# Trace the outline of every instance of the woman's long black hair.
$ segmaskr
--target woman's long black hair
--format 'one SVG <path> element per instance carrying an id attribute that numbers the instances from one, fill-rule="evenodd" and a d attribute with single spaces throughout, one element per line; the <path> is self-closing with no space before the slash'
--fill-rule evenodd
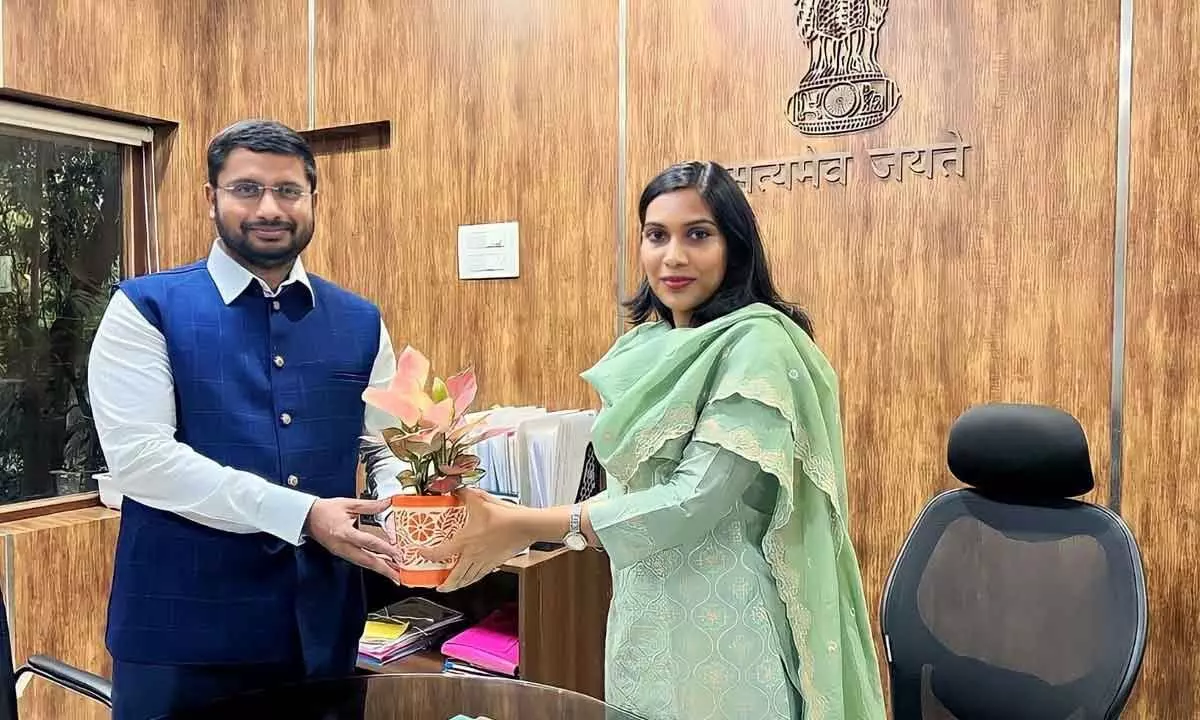
<path id="1" fill-rule="evenodd" d="M 744 194 L 726 169 L 714 162 L 686 162 L 669 167 L 653 179 L 642 192 L 638 208 L 639 225 L 644 225 L 647 208 L 653 200 L 664 194 L 686 189 L 695 189 L 711 211 L 717 226 L 726 241 L 726 269 L 723 281 L 715 293 L 692 312 L 692 327 L 697 327 L 754 303 L 763 303 L 788 316 L 811 337 L 813 333 L 812 321 L 804 310 L 783 300 L 777 292 L 771 279 L 756 218 Z M 634 296 L 624 303 L 631 323 L 637 324 L 647 321 L 652 314 L 669 323 L 673 322 L 673 313 L 654 293 L 644 276 Z"/>

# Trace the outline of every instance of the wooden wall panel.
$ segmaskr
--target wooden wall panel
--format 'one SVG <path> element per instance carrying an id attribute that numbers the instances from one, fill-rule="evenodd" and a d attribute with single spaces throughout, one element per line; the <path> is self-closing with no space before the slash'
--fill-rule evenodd
<path id="1" fill-rule="evenodd" d="M 1135 6 L 1130 214 L 1127 277 L 1127 332 L 1124 472 L 1122 486 L 1122 510 L 1141 546 L 1150 598 L 1149 639 L 1145 663 L 1128 717 L 1147 720 L 1200 717 L 1200 570 L 1196 565 L 1200 520 L 1200 487 L 1194 479 L 1200 474 L 1200 364 L 1196 336 L 1200 321 L 1200 198 L 1196 194 L 1200 173 L 1187 146 L 1200 121 L 1200 96 L 1178 89 L 1187 86 L 1200 66 L 1200 45 L 1196 38 L 1200 7 L 1185 0 L 1137 0 Z"/>
<path id="2" fill-rule="evenodd" d="M 242 117 L 271 117 L 301 129 L 306 118 L 306 0 L 276 0 L 265 4 L 215 0 L 193 3 L 170 0 L 3 0 L 3 83 L 8 88 L 179 122 L 177 131 L 159 151 L 158 220 L 160 263 L 169 268 L 206 256 L 214 234 L 205 209 L 202 187 L 206 178 L 204 150 L 213 133 Z M 4 541 L 16 563 L 7 569 L 14 623 L 14 652 L 18 662 L 31 653 L 42 652 L 107 676 L 112 668 L 102 640 L 118 521 L 115 514 L 99 508 L 0 525 L 10 533 Z M 101 718 L 100 706 L 35 679 L 21 702 L 22 718 Z"/>
<path id="3" fill-rule="evenodd" d="M 617 3 L 586 0 L 475 0 L 437 1 L 343 0 L 318 5 L 317 109 L 319 126 L 389 119 L 393 124 L 390 148 L 322 157 L 318 231 L 305 260 L 313 269 L 381 303 L 397 349 L 409 343 L 429 356 L 437 372 L 451 372 L 469 363 L 478 369 L 481 385 L 479 407 L 494 403 L 541 403 L 556 407 L 594 406 L 595 399 L 578 374 L 599 359 L 614 339 L 617 98 Z M 457 272 L 457 226 L 514 220 L 520 222 L 520 279 L 460 282 Z"/>
<path id="4" fill-rule="evenodd" d="M 482 374 L 481 403 L 539 402 L 560 407 L 595 402 L 577 374 L 597 360 L 613 340 L 617 276 L 637 281 L 635 199 L 644 182 L 668 163 L 697 157 L 731 164 L 845 150 L 856 155 L 848 185 L 752 192 L 781 288 L 814 312 L 819 338 L 841 375 L 855 538 L 873 605 L 900 542 L 920 506 L 937 490 L 954 485 L 943 465 L 949 423 L 968 405 L 993 399 L 1056 403 L 1082 419 L 1091 442 L 1099 488 L 1090 499 L 1106 501 L 1118 4 L 892 2 L 882 34 L 878 58 L 903 95 L 895 114 L 879 128 L 836 138 L 803 137 L 785 121 L 785 104 L 809 62 L 789 0 L 690 0 L 629 0 L 625 266 L 614 263 L 618 148 L 618 3 L 614 0 L 341 0 L 318 3 L 317 125 L 389 119 L 391 146 L 322 157 L 318 235 L 306 258 L 313 269 L 380 302 L 397 345 L 412 343 L 431 356 L 440 372 L 473 362 Z M 1196 455 L 1197 369 L 1190 343 L 1200 276 L 1193 267 L 1200 205 L 1193 194 L 1198 172 L 1173 143 L 1200 120 L 1200 100 L 1181 92 L 1200 56 L 1190 34 L 1200 11 L 1180 0 L 1138 0 L 1130 251 L 1124 509 L 1143 547 L 1152 597 L 1151 645 L 1131 718 L 1200 715 L 1196 623 L 1199 574 L 1188 563 L 1200 494 L 1185 483 Z M 202 205 L 203 147 L 215 131 L 241 116 L 271 116 L 302 129 L 306 115 L 306 2 L 3 0 L 3 83 L 8 87 L 179 121 L 160 188 L 160 248 L 164 267 L 205 255 L 212 233 Z M 470 283 L 457 281 L 455 230 L 460 223 L 521 221 L 521 279 Z M 863 159 L 868 148 L 917 146 L 947 140 L 949 129 L 970 143 L 965 176 L 879 182 Z M 91 544 L 86 533 L 116 533 L 114 521 L 98 529 L 21 530 L 24 553 L 54 532 L 53 546 Z M 26 626 L 24 641 L 72 660 L 70 644 Z M 94 605 L 107 590 L 91 580 L 75 607 Z M 23 597 L 58 591 L 52 573 Z M 88 614 L 86 633 L 98 642 L 103 614 Z"/>
<path id="5" fill-rule="evenodd" d="M 307 0 L 179 2 L 175 0 L 3 0 L 3 83 L 8 87 L 49 96 L 179 122 L 179 128 L 169 145 L 169 159 L 158 189 L 160 259 L 163 267 L 181 265 L 207 255 L 214 233 L 206 212 L 202 187 L 206 179 L 204 149 L 214 133 L 242 117 L 270 117 L 303 130 L 307 98 Z"/>
<path id="6" fill-rule="evenodd" d="M 106 677 L 111 677 L 111 659 L 102 644 L 113 568 L 113 555 L 119 524 L 118 513 L 98 507 L 0 524 L 0 555 L 3 559 L 4 598 L 12 624 L 12 649 L 15 666 L 21 664 L 30 654 L 44 654 Z M 19 702 L 20 716 L 31 720 L 55 718 L 78 720 L 102 720 L 110 715 L 105 707 L 38 678 L 32 678 Z"/>
<path id="7" fill-rule="evenodd" d="M 809 53 L 799 37 L 791 0 L 756 3 L 754 13 L 738 0 L 629 0 L 629 282 L 637 280 L 636 197 L 648 179 L 671 162 L 698 159 L 735 164 L 835 151 L 854 152 L 847 184 L 751 191 L 780 290 L 812 311 L 819 340 L 841 377 L 853 532 L 871 605 L 876 608 L 886 573 L 919 509 L 936 491 L 956 485 L 945 468 L 945 443 L 951 422 L 970 405 L 987 401 L 1026 401 L 1058 405 L 1081 419 L 1090 440 L 1099 487 L 1090 499 L 1105 501 L 1109 450 L 1108 428 L 1118 6 L 1114 3 L 892 2 L 880 39 L 879 61 L 903 94 L 897 110 L 880 128 L 832 138 L 803 137 L 785 119 L 786 103 L 809 65 Z M 947 141 L 954 130 L 969 144 L 965 176 L 877 180 L 864 156 L 868 148 L 922 146 Z"/>

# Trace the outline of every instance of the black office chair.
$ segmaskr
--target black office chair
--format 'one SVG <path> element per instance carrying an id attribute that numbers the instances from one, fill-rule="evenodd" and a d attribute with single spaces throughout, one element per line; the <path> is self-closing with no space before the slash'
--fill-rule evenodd
<path id="1" fill-rule="evenodd" d="M 3 646 L 0 650 L 0 720 L 18 720 L 16 684 L 25 673 L 46 679 L 72 691 L 101 703 L 111 709 L 111 683 L 107 679 L 43 655 L 33 655 L 14 672 L 11 651 L 11 640 L 6 611 L 2 597 L 0 597 L 0 642 Z"/>
<path id="2" fill-rule="evenodd" d="M 970 487 L 941 493 L 926 505 L 909 534 L 889 575 L 882 599 L 881 626 L 891 681 L 894 720 L 1107 720 L 1119 717 L 1141 668 L 1147 625 L 1146 589 L 1138 546 L 1124 521 L 1105 507 L 1070 499 L 1092 490 L 1093 480 L 1086 436 L 1076 419 L 1065 413 L 1048 407 L 997 404 L 977 407 L 960 416 L 951 431 L 948 448 L 949 470 Z"/>

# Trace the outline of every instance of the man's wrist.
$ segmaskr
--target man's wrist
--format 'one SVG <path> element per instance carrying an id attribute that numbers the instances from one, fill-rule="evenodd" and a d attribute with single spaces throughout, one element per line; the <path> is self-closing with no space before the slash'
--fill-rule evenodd
<path id="1" fill-rule="evenodd" d="M 310 521 L 311 521 L 313 510 L 321 499 L 316 497 L 311 504 L 310 504 L 302 525 L 300 533 L 300 540 L 302 541 L 311 535 Z"/>
<path id="2" fill-rule="evenodd" d="M 317 499 L 315 496 L 280 485 L 263 482 L 264 488 L 257 525 L 260 530 L 297 546 L 303 542 L 303 533 L 308 530 L 310 512 Z"/>

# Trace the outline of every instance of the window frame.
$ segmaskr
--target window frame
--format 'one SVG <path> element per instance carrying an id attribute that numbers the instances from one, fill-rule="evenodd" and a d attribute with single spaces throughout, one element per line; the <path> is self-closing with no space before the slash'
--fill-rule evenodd
<path id="1" fill-rule="evenodd" d="M 83 139 L 115 143 L 121 147 L 122 182 L 123 238 L 121 258 L 121 279 L 152 273 L 160 268 L 157 238 L 157 179 L 155 171 L 155 129 L 148 125 L 112 120 L 0 98 L 0 135 L 8 127 Z M 0 505 L 0 523 L 8 522 L 101 505 L 98 490 L 21 501 Z"/>

